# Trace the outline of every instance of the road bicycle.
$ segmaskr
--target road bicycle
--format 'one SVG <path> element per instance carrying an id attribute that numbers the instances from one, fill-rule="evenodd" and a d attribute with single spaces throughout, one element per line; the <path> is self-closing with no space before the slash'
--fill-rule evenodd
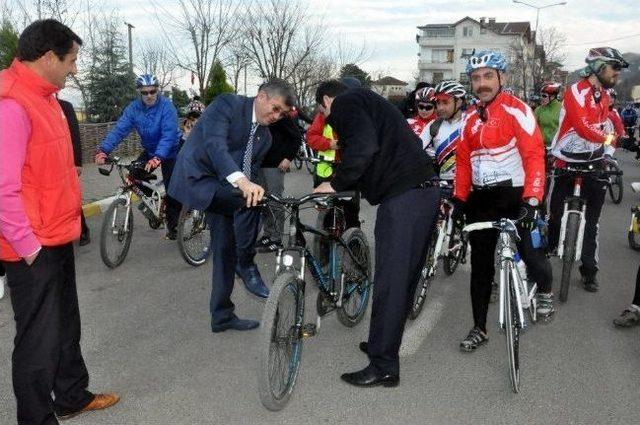
<path id="1" fill-rule="evenodd" d="M 313 337 L 320 331 L 321 318 L 336 310 L 338 319 L 344 326 L 354 327 L 362 320 L 368 304 L 372 287 L 370 249 L 364 233 L 359 228 L 350 228 L 340 235 L 303 224 L 300 220 L 300 211 L 307 204 L 323 204 L 328 207 L 338 200 L 354 197 L 355 192 L 341 192 L 330 194 L 311 194 L 298 198 L 281 198 L 268 194 L 265 202 L 279 204 L 290 214 L 283 241 L 283 247 L 276 252 L 276 274 L 263 312 L 259 342 L 258 373 L 258 388 L 262 404 L 269 410 L 276 411 L 284 408 L 292 395 L 300 369 L 303 344 L 306 339 Z M 304 233 L 319 235 L 330 241 L 329 263 L 325 268 L 307 247 Z M 319 290 L 316 301 L 316 323 L 305 321 L 306 269 Z"/>
<path id="2" fill-rule="evenodd" d="M 536 283 L 530 282 L 520 272 L 517 266 L 515 245 L 520 239 L 516 225 L 518 221 L 505 218 L 496 221 L 471 223 L 462 229 L 463 235 L 473 231 L 488 229 L 497 229 L 499 233 L 497 248 L 499 269 L 499 312 L 498 321 L 499 327 L 505 334 L 509 368 L 509 375 L 513 391 L 518 394 L 520 385 L 520 366 L 519 345 L 521 333 L 529 324 L 525 314 L 526 309 L 530 322 L 537 322 L 537 306 L 536 299 L 537 287 Z"/>
<path id="3" fill-rule="evenodd" d="M 424 263 L 421 269 L 409 314 L 410 320 L 415 320 L 422 312 L 431 284 L 436 276 L 439 265 L 442 261 L 444 273 L 449 276 L 453 274 L 459 264 L 466 262 L 466 250 L 467 242 L 462 233 L 462 228 L 454 223 L 452 218 L 453 206 L 449 200 L 452 190 L 451 186 L 446 180 L 440 181 L 441 195 L 440 207 L 435 227 L 432 233 Z"/>
<path id="4" fill-rule="evenodd" d="M 127 161 L 117 157 L 109 157 L 104 161 L 109 168 L 99 167 L 99 173 L 108 177 L 116 166 L 122 183 L 116 191 L 114 198 L 104 215 L 101 231 L 100 252 L 103 263 L 110 268 L 116 268 L 124 262 L 130 248 L 134 226 L 134 219 L 132 201 L 139 199 L 138 209 L 147 220 L 151 229 L 158 229 L 164 225 L 166 220 L 166 204 L 164 186 L 162 180 L 158 181 L 155 174 L 147 172 L 144 168 L 145 161 Z M 180 216 L 178 230 L 178 244 L 180 252 L 187 262 L 195 266 L 203 264 L 208 256 L 210 243 L 209 234 L 203 212 L 194 214 L 193 210 L 183 209 Z"/>
<path id="5" fill-rule="evenodd" d="M 567 175 L 573 177 L 573 193 L 564 200 L 564 208 L 561 223 L 557 255 L 562 259 L 562 269 L 559 299 L 563 303 L 567 301 L 570 281 L 574 263 L 580 258 L 583 243 L 584 229 L 586 223 L 585 212 L 587 207 L 586 200 L 581 194 L 582 185 L 585 175 L 589 178 L 603 178 L 607 179 L 611 176 L 621 176 L 623 172 L 618 169 L 599 169 L 593 164 L 569 164 L 564 168 L 555 169 L 554 176 Z"/>

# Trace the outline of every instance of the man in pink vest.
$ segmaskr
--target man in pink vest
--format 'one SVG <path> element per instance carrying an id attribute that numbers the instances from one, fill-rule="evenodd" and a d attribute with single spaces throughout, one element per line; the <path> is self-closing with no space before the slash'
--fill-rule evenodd
<path id="1" fill-rule="evenodd" d="M 55 20 L 40 20 L 29 25 L 20 36 L 17 57 L 8 69 L 0 72 L 0 115 L 2 122 L 0 138 L 0 261 L 5 268 L 16 325 L 12 366 L 13 385 L 17 403 L 18 424 L 58 424 L 58 420 L 86 412 L 112 406 L 120 399 L 116 394 L 93 394 L 87 390 L 89 377 L 80 348 L 80 322 L 72 241 L 80 237 L 81 193 L 74 162 L 68 124 L 54 94 L 64 87 L 67 75 L 77 73 L 76 62 L 81 40 L 72 30 Z"/>

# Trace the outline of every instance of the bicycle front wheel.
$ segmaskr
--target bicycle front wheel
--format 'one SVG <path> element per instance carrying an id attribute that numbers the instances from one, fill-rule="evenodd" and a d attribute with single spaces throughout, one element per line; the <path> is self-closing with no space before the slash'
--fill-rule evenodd
<path id="1" fill-rule="evenodd" d="M 278 411 L 284 408 L 288 402 L 293 391 L 300 367 L 303 339 L 302 331 L 304 319 L 304 284 L 293 272 L 285 272 L 276 277 L 265 306 L 261 324 L 261 332 L 259 341 L 258 376 L 258 390 L 262 404 L 271 411 Z"/>
<path id="2" fill-rule="evenodd" d="M 342 305 L 337 310 L 337 315 L 339 320 L 344 326 L 352 327 L 358 324 L 363 318 L 368 305 L 371 291 L 371 272 L 370 249 L 364 234 L 359 228 L 349 228 L 343 235 L 343 239 L 353 254 L 353 258 L 343 249 L 341 249 L 341 271 L 344 282 Z M 365 267 L 359 267 L 357 262 L 361 263 Z"/>
<path id="3" fill-rule="evenodd" d="M 568 214 L 566 225 L 562 262 L 562 269 L 560 293 L 559 299 L 563 303 L 567 301 L 573 266 L 575 260 L 575 256 L 577 248 L 577 242 L 580 224 L 580 215 L 574 212 Z"/>
<path id="4" fill-rule="evenodd" d="M 506 286 L 503 303 L 505 333 L 507 350 L 509 365 L 509 374 L 512 388 L 515 393 L 519 392 L 520 375 L 519 354 L 519 335 L 518 314 L 516 298 L 514 291 L 516 290 L 515 285 L 517 283 L 512 281 L 509 267 L 514 267 L 513 263 L 509 266 L 505 264 L 501 278 Z"/>
<path id="5" fill-rule="evenodd" d="M 123 198 L 116 198 L 108 208 L 104 216 L 101 230 L 100 251 L 102 260 L 107 267 L 111 268 L 115 268 L 122 264 L 126 257 L 131 243 L 134 223 L 131 205 L 127 205 L 127 201 Z"/>
<path id="6" fill-rule="evenodd" d="M 206 262 L 210 254 L 211 238 L 209 226 L 207 225 L 204 212 L 187 208 L 183 205 L 178 221 L 177 238 L 179 250 L 184 260 L 189 264 L 193 266 L 201 266 Z"/>

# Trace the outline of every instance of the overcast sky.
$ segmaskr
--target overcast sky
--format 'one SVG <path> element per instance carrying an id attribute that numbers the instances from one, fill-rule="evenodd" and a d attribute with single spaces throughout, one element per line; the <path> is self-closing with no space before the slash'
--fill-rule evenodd
<path id="1" fill-rule="evenodd" d="M 380 71 L 409 82 L 417 68 L 418 48 L 415 37 L 418 31 L 417 26 L 438 23 L 452 23 L 466 16 L 476 19 L 483 17 L 495 17 L 497 21 L 528 21 L 535 27 L 536 9 L 506 0 L 301 0 L 309 6 L 309 12 L 328 26 L 331 32 L 342 35 L 355 45 L 365 42 L 371 53 L 368 60 L 360 66 L 375 76 Z M 640 0 L 567 0 L 567 4 L 540 10 L 539 28 L 555 27 L 567 36 L 567 55 L 566 69 L 573 70 L 582 66 L 584 58 L 589 47 L 608 45 L 619 49 L 623 52 L 632 51 L 640 53 Z M 154 18 L 149 0 L 104 0 L 103 8 L 117 10 L 123 19 L 136 26 L 134 37 L 138 39 L 151 38 L 160 31 Z M 178 8 L 176 0 L 157 0 L 165 9 Z M 527 0 L 532 4 L 540 6 L 552 4 L 553 1 Z M 126 28 L 123 23 L 123 33 Z"/>

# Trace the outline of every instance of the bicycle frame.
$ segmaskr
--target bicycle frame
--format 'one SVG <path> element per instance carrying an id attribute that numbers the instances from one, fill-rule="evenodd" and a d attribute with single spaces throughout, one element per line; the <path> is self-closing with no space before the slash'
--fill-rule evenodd
<path id="1" fill-rule="evenodd" d="M 116 157 L 111 165 L 117 165 L 119 176 L 122 182 L 122 186 L 118 188 L 115 194 L 115 198 L 122 198 L 126 200 L 127 204 L 127 214 L 131 206 L 131 193 L 133 192 L 139 197 L 140 201 L 146 205 L 157 219 L 162 219 L 162 208 L 164 193 L 164 184 L 162 180 L 159 180 L 154 183 L 143 181 L 134 181 L 127 175 L 123 172 L 129 165 L 122 164 Z M 139 185 L 146 187 L 151 191 L 151 195 L 147 196 L 140 188 Z"/>
<path id="2" fill-rule="evenodd" d="M 561 220 L 560 237 L 558 245 L 558 256 L 563 259 L 564 249 L 564 243 L 566 236 L 566 224 L 570 213 L 575 213 L 579 215 L 580 219 L 579 233 L 576 242 L 576 248 L 574 261 L 580 258 L 583 241 L 585 223 L 586 223 L 585 217 L 586 205 L 585 201 L 581 196 L 581 188 L 583 181 L 583 177 L 578 176 L 574 178 L 574 188 L 573 195 L 565 199 L 563 215 Z M 576 205 L 576 208 L 571 208 L 571 205 Z"/>

